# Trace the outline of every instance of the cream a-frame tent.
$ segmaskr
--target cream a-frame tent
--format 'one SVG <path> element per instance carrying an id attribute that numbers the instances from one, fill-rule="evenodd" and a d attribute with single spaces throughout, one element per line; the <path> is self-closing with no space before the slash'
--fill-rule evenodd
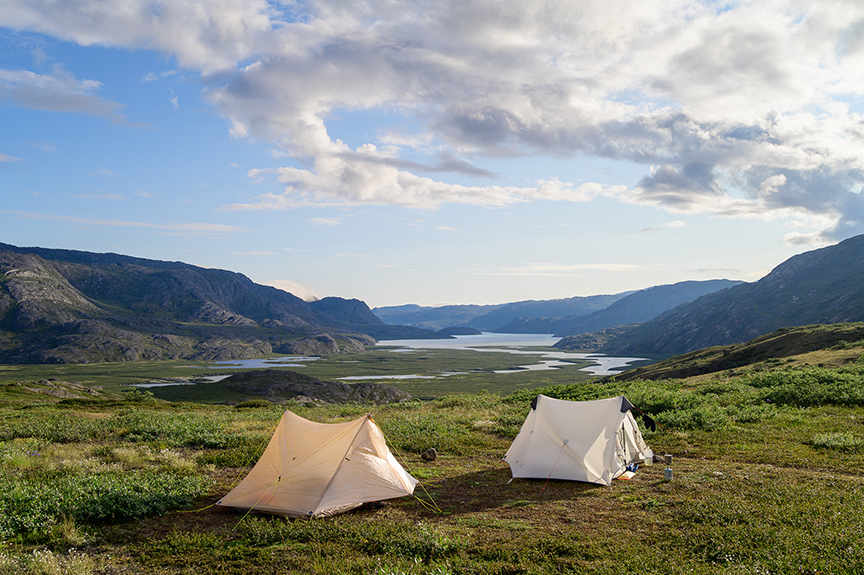
<path id="1" fill-rule="evenodd" d="M 563 479 L 610 485 L 612 480 L 624 473 L 629 464 L 641 461 L 651 453 L 644 441 L 635 420 L 630 411 L 633 406 L 624 396 L 583 402 L 554 399 L 540 394 L 532 403 L 530 412 L 504 458 L 511 468 L 513 478 Z"/>
<path id="2" fill-rule="evenodd" d="M 395 459 L 386 444 L 383 434 L 368 415 L 349 422 L 333 424 L 315 423 L 287 411 L 280 420 L 268 445 L 257 463 L 243 480 L 216 504 L 223 506 L 291 517 L 324 517 L 347 511 L 364 503 L 411 495 L 417 482 Z"/>

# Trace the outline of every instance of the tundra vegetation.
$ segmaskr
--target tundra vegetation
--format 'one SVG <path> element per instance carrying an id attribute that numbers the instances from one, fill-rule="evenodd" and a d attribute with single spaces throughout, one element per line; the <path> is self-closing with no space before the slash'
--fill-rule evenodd
<path id="1" fill-rule="evenodd" d="M 762 573 L 860 573 L 864 565 L 864 476 L 864 341 L 846 341 L 833 347 L 682 379 L 594 379 L 565 384 L 542 372 L 517 375 L 539 383 L 491 393 L 478 382 L 495 377 L 482 371 L 463 381 L 473 393 L 453 393 L 451 377 L 426 381 L 428 398 L 383 406 L 274 404 L 258 399 L 228 405 L 164 401 L 145 391 L 63 399 L 29 391 L 39 386 L 18 384 L 22 371 L 3 370 L 0 402 L 0 573 L 132 574 L 137 573 L 371 573 L 375 574 L 658 573 L 751 574 Z M 421 482 L 415 495 L 331 518 L 304 521 L 237 513 L 212 505 L 234 485 L 262 451 L 285 408 L 315 421 L 336 422 L 372 413 L 398 460 Z M 623 394 L 658 423 L 655 431 L 641 426 L 646 440 L 656 454 L 672 454 L 673 480 L 664 479 L 665 464 L 641 467 L 633 479 L 606 487 L 574 482 L 510 479 L 509 468 L 501 460 L 527 414 L 531 398 L 537 393 L 579 401 Z M 425 462 L 419 454 L 434 446 L 438 459 Z M 59 375 L 44 366 L 44 377 Z"/>

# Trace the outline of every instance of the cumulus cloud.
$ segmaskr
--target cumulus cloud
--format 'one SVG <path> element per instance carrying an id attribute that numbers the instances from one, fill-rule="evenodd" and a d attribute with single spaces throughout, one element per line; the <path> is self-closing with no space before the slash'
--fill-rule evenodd
<path id="1" fill-rule="evenodd" d="M 864 95 L 864 4 L 848 0 L 760 0 L 727 3 L 693 0 L 587 0 L 579 2 L 447 0 L 433 4 L 417 2 L 311 0 L 303 3 L 228 0 L 164 3 L 147 0 L 117 2 L 11 0 L 0 16 L 0 25 L 48 34 L 74 42 L 160 50 L 174 56 L 180 66 L 202 72 L 206 98 L 228 122 L 231 135 L 271 142 L 286 165 L 278 169 L 250 169 L 249 178 L 278 180 L 284 189 L 226 209 L 284 209 L 313 205 L 389 204 L 429 208 L 448 203 L 500 206 L 539 200 L 585 202 L 601 196 L 663 208 L 673 213 L 706 213 L 728 218 L 791 219 L 818 226 L 818 231 L 789 233 L 787 242 L 824 243 L 864 231 L 864 119 L 846 104 Z M 497 174 L 482 165 L 487 158 L 585 155 L 644 164 L 645 175 L 635 187 L 561 182 L 552 174 L 534 186 L 497 185 Z M 332 137 L 327 128 L 339 115 L 378 110 L 402 118 L 356 148 Z M 444 172 L 476 179 L 459 185 L 437 176 Z M 0 79 L 4 97 L 10 99 L 10 80 Z M 95 106 L 94 89 L 78 86 Z"/>
<path id="2" fill-rule="evenodd" d="M 157 0 L 124 0 L 116 2 L 104 2 L 96 0 L 11 0 L 4 3 L 0 25 L 14 29 L 32 31 L 85 45 L 117 46 L 132 49 L 153 49 L 174 55 L 181 66 L 198 69 L 208 74 L 235 67 L 236 63 L 256 53 L 261 53 L 264 46 L 272 41 L 267 35 L 278 22 L 278 12 L 265 0 L 202 0 L 194 2 L 165 2 Z"/>

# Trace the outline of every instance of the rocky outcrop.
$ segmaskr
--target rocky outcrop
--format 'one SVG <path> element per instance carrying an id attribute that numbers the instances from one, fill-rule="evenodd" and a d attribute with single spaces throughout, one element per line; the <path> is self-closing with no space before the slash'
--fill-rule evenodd
<path id="1" fill-rule="evenodd" d="M 401 402 L 411 399 L 411 395 L 394 387 L 381 384 L 366 383 L 350 384 L 322 380 L 292 371 L 268 369 L 251 371 L 235 374 L 219 382 L 232 391 L 278 403 L 293 399 L 300 402 L 323 403 L 358 403 L 383 404 Z"/>
<path id="2" fill-rule="evenodd" d="M 31 393 L 47 396 L 59 399 L 102 399 L 111 398 L 99 387 L 88 387 L 76 382 L 65 381 L 53 378 L 41 380 L 37 382 L 18 382 L 11 384 L 7 384 L 14 386 Z"/>
<path id="3" fill-rule="evenodd" d="M 338 340 L 329 334 L 325 333 L 295 341 L 282 344 L 273 350 L 277 353 L 304 355 L 327 355 L 337 353 L 364 353 L 366 345 L 374 345 L 376 340 L 366 337 L 342 337 Z"/>

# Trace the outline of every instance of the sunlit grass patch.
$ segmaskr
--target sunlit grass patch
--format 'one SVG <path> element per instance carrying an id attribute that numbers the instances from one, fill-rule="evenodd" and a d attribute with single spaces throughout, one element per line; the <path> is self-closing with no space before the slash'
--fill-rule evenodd
<path id="1" fill-rule="evenodd" d="M 813 447 L 821 449 L 827 449 L 846 452 L 854 452 L 861 451 L 864 446 L 864 439 L 847 432 L 841 432 L 837 433 L 821 433 L 814 436 L 809 442 Z"/>
<path id="2" fill-rule="evenodd" d="M 89 575 L 95 572 L 96 562 L 91 556 L 73 549 L 66 553 L 55 553 L 49 550 L 38 549 L 28 553 L 16 554 L 0 551 L 0 575 Z"/>

